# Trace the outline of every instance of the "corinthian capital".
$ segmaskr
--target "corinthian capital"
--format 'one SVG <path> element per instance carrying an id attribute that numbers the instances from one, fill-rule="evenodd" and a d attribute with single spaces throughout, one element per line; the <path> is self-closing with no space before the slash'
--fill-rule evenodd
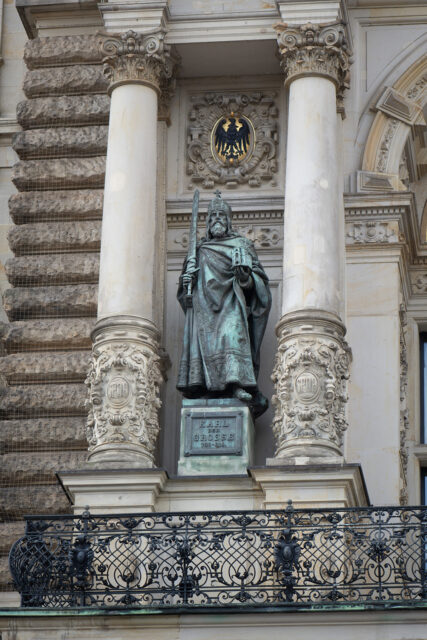
<path id="1" fill-rule="evenodd" d="M 343 22 L 324 25 L 308 23 L 297 26 L 280 23 L 275 26 L 281 58 L 281 65 L 287 77 L 286 84 L 290 84 L 294 79 L 303 76 L 325 76 L 336 84 L 338 95 L 349 86 L 350 51 Z"/>
<path id="2" fill-rule="evenodd" d="M 160 93 L 162 87 L 172 76 L 178 60 L 172 52 L 171 47 L 164 42 L 165 34 L 164 29 L 158 29 L 149 33 L 139 34 L 131 30 L 119 35 L 105 36 L 102 41 L 102 51 L 105 56 L 103 60 L 104 66 L 104 73 L 110 82 L 109 93 L 116 87 L 122 84 L 144 84 L 150 86 Z"/>

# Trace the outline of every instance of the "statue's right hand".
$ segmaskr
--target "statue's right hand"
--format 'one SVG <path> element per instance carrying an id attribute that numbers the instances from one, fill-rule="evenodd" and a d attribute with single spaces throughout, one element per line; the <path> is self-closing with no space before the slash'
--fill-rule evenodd
<path id="1" fill-rule="evenodd" d="M 185 272 L 182 277 L 182 283 L 185 288 L 189 286 L 188 285 L 192 283 L 194 279 L 194 273 L 191 273 Z"/>

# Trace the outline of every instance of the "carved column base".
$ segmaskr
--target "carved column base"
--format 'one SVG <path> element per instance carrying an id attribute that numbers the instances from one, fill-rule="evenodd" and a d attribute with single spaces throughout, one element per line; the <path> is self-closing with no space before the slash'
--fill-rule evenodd
<path id="1" fill-rule="evenodd" d="M 275 366 L 272 378 L 276 386 L 276 393 L 272 400 L 276 410 L 273 425 L 276 442 L 275 459 L 269 460 L 270 464 L 296 458 L 307 459 L 306 461 L 339 459 L 343 460 L 343 434 L 347 427 L 345 408 L 351 351 L 344 338 L 346 328 L 337 317 L 330 313 L 313 310 L 306 310 L 284 315 L 276 328 L 279 343 Z"/>
<path id="2" fill-rule="evenodd" d="M 157 329 L 150 321 L 131 316 L 115 316 L 99 321 L 92 333 L 93 348 L 92 359 L 86 383 L 89 389 L 87 436 L 89 444 L 88 462 L 103 466 L 136 466 L 144 468 L 154 467 L 154 455 L 159 428 L 158 411 L 161 403 L 159 397 L 159 387 L 162 380 L 159 363 L 158 344 L 159 335 Z"/>

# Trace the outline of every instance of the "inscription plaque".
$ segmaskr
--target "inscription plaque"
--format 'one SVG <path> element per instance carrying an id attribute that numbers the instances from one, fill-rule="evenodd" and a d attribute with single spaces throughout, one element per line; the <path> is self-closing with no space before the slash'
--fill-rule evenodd
<path id="1" fill-rule="evenodd" d="M 232 411 L 222 414 L 193 410 L 186 415 L 184 450 L 184 456 L 201 455 L 242 455 L 242 430 L 243 414 L 239 411 Z"/>

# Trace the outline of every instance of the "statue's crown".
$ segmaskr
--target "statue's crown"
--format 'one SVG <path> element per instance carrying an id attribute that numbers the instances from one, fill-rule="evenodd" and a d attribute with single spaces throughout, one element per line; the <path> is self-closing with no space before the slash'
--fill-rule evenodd
<path id="1" fill-rule="evenodd" d="M 221 191 L 217 189 L 214 193 L 215 197 L 211 200 L 208 206 L 208 215 L 214 210 L 219 209 L 225 211 L 230 217 L 231 213 L 231 208 L 228 203 L 223 200 L 221 196 Z"/>

